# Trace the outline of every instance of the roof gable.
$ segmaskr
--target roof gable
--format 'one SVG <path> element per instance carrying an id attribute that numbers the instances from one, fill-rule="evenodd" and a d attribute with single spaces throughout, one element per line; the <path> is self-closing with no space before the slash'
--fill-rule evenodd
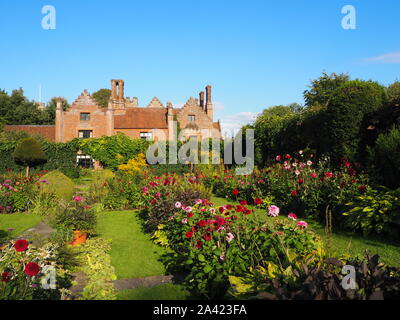
<path id="1" fill-rule="evenodd" d="M 80 94 L 82 95 L 78 96 L 72 104 L 75 105 L 94 106 L 98 106 L 96 102 L 89 93 L 86 89 Z"/>

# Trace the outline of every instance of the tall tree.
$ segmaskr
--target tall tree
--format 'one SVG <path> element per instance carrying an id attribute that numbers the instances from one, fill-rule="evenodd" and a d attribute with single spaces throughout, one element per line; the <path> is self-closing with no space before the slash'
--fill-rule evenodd
<path id="1" fill-rule="evenodd" d="M 109 89 L 100 89 L 92 94 L 93 98 L 95 99 L 98 104 L 104 108 L 106 108 L 108 105 L 109 98 L 111 97 L 111 90 Z"/>
<path id="2" fill-rule="evenodd" d="M 311 84 L 307 87 L 311 88 L 309 90 L 305 90 L 303 94 L 306 106 L 312 106 L 319 105 L 327 107 L 332 97 L 333 92 L 343 84 L 351 79 L 348 74 L 340 73 L 342 74 L 331 73 L 329 76 L 327 73 L 323 72 L 322 76 L 317 79 L 311 81 Z"/>

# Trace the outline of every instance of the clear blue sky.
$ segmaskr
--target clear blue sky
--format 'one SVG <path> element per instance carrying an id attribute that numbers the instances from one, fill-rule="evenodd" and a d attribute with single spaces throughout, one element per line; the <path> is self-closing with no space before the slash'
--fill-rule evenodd
<path id="1" fill-rule="evenodd" d="M 125 0 L 49 0 L 45 1 L 23 0 L 0 0 L 0 87 L 10 91 L 21 86 L 29 98 L 38 100 L 38 86 L 42 85 L 44 102 L 55 96 L 65 96 L 71 103 L 85 88 L 92 92 L 110 85 L 110 78 L 125 79 L 126 96 L 138 96 L 140 105 L 146 105 L 155 94 L 163 102 L 183 103 L 191 96 L 196 96 L 208 84 L 213 85 L 213 98 L 217 103 L 217 115 L 228 127 L 238 121 L 244 121 L 267 106 L 296 102 L 303 103 L 302 94 L 310 80 L 319 76 L 323 72 L 348 72 L 353 77 L 376 80 L 386 85 L 400 78 L 400 1 L 396 0 L 282 0 L 278 1 L 264 0 L 239 1 L 235 0 L 149 0 L 143 1 Z M 345 30 L 341 27 L 342 7 L 348 4 L 355 6 L 357 21 L 356 30 Z M 49 4 L 56 8 L 56 30 L 42 30 L 42 7 Z"/>

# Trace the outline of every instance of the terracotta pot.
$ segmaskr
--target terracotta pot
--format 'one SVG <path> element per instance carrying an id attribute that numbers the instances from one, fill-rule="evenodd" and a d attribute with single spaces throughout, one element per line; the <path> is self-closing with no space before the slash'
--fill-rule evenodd
<path id="1" fill-rule="evenodd" d="M 74 239 L 70 244 L 73 246 L 77 246 L 78 245 L 86 242 L 87 238 L 87 233 L 83 231 L 78 230 L 74 230 L 76 231 L 73 231 Z"/>

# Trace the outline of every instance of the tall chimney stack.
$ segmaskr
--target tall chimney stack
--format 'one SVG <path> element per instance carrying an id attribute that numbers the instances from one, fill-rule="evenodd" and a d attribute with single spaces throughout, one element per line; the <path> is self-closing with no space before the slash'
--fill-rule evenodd
<path id="1" fill-rule="evenodd" d="M 212 89 L 211 85 L 207 85 L 206 88 L 206 112 L 208 116 L 209 116 L 212 121 L 213 119 L 213 108 L 211 96 L 211 89 Z"/>
<path id="2" fill-rule="evenodd" d="M 204 91 L 201 91 L 199 94 L 200 107 L 203 109 L 204 109 Z"/>

